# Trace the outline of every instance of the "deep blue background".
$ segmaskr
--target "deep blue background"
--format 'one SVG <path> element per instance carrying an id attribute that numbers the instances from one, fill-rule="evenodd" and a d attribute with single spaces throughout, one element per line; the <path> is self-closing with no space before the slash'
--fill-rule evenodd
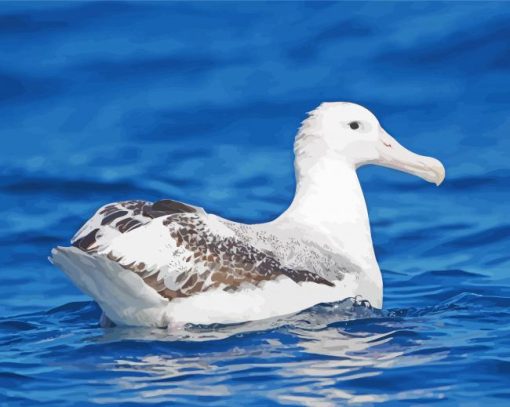
<path id="1" fill-rule="evenodd" d="M 510 217 L 510 4 L 497 2 L 481 3 L 165 3 L 4 3 L 0 4 L 0 405 L 61 405 L 133 402 L 172 404 L 207 402 L 255 404 L 380 403 L 508 404 L 510 375 Z M 360 170 L 370 212 L 374 239 L 385 282 L 385 309 L 383 313 L 341 303 L 337 308 L 317 307 L 285 326 L 234 335 L 235 330 L 194 332 L 189 338 L 170 336 L 163 331 L 96 327 L 100 310 L 45 259 L 53 246 L 64 243 L 98 206 L 114 200 L 175 198 L 205 207 L 208 211 L 251 223 L 275 218 L 289 203 L 294 192 L 291 143 L 303 115 L 323 101 L 353 100 L 373 110 L 388 131 L 410 149 L 442 159 L 447 170 L 447 180 L 439 189 L 409 176 L 376 167 Z"/>

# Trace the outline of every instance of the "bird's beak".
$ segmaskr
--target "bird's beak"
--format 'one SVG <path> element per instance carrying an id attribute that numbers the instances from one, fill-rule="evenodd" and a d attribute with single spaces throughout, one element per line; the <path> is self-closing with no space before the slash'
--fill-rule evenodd
<path id="1" fill-rule="evenodd" d="M 416 154 L 407 149 L 400 144 L 383 129 L 381 127 L 379 140 L 377 142 L 377 150 L 379 153 L 379 158 L 373 163 L 386 167 L 399 170 L 422 178 L 427 181 L 440 185 L 445 177 L 445 169 L 441 162 L 434 158 Z"/>

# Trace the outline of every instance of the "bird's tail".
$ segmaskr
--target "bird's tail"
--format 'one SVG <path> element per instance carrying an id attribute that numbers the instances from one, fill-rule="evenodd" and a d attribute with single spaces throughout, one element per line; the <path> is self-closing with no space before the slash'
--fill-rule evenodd
<path id="1" fill-rule="evenodd" d="M 169 302 L 162 297 L 154 290 L 145 284 L 137 274 L 123 268 L 117 263 L 101 255 L 90 255 L 74 247 L 57 247 L 52 250 L 52 256 L 48 259 L 69 277 L 77 287 L 96 301 L 108 318 L 118 325 L 149 326 L 159 326 L 163 327 L 167 325 L 165 309 Z"/>

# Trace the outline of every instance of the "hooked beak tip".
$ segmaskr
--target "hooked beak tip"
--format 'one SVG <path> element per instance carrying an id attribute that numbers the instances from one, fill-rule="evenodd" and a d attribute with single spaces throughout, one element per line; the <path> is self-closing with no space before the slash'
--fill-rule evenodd
<path id="1" fill-rule="evenodd" d="M 442 163 L 438 160 L 434 158 L 430 157 L 422 157 L 418 161 L 419 165 L 409 166 L 410 171 L 409 172 L 415 175 L 419 176 L 425 180 L 436 185 L 437 186 L 441 185 L 445 178 L 445 169 Z"/>
<path id="2" fill-rule="evenodd" d="M 436 186 L 438 186 L 442 184 L 445 178 L 445 169 L 442 163 L 438 161 L 437 160 L 437 165 L 435 169 L 436 177 L 436 178 L 434 182 Z"/>
<path id="3" fill-rule="evenodd" d="M 387 133 L 382 129 L 380 140 L 382 142 L 378 144 L 378 150 L 380 154 L 380 158 L 376 162 L 380 165 L 395 169 L 412 174 L 438 186 L 445 180 L 445 169 L 442 163 L 438 160 L 434 158 L 420 155 L 414 153 L 405 148 Z"/>

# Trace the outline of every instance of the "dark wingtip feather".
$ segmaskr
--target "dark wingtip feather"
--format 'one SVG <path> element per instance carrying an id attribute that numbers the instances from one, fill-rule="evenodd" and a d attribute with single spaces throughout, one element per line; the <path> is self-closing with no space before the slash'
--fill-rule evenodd
<path id="1" fill-rule="evenodd" d="M 83 237 L 71 243 L 73 244 L 71 245 L 83 251 L 87 252 L 90 248 L 96 241 L 96 237 L 99 230 L 98 228 L 93 230 L 89 233 Z"/>

